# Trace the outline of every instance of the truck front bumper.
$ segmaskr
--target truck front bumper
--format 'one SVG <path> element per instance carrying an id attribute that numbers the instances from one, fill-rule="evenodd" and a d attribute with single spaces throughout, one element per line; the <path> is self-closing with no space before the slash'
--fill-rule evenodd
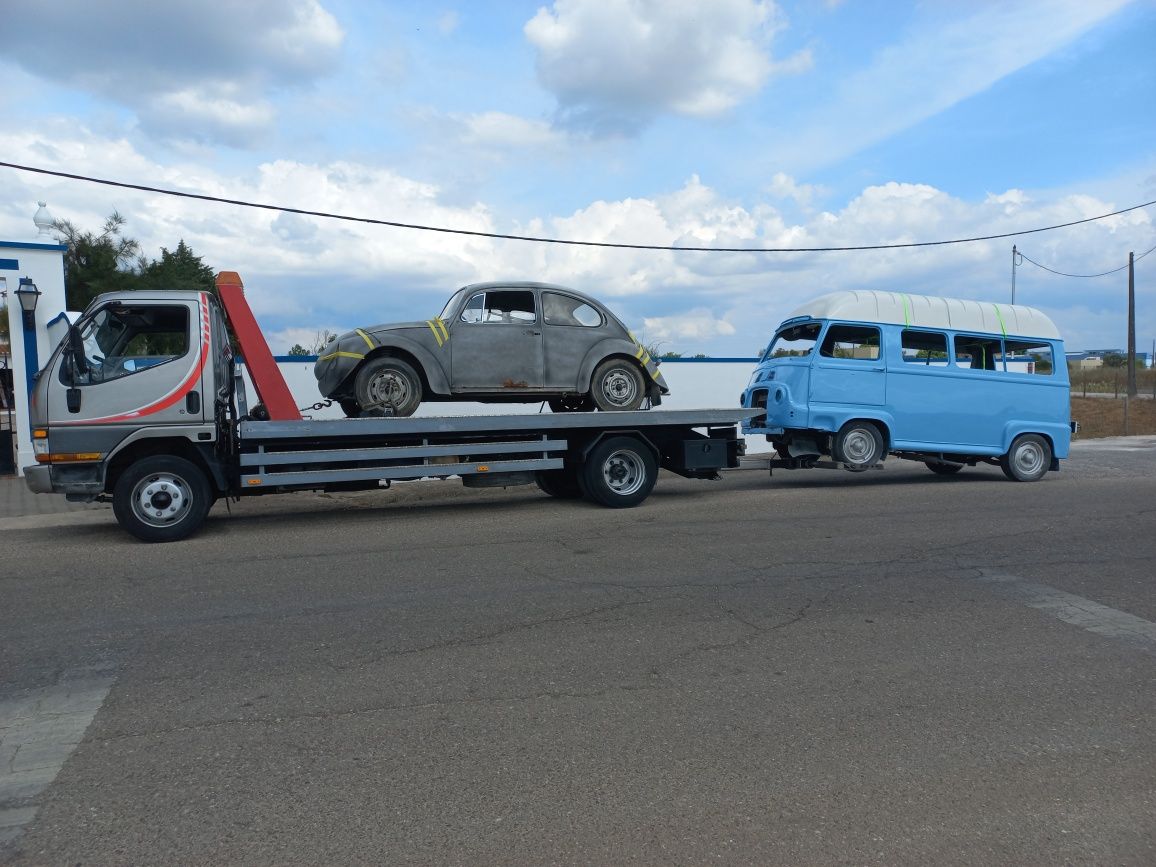
<path id="1" fill-rule="evenodd" d="M 51 469 L 48 465 L 35 465 L 22 468 L 27 486 L 33 493 L 53 493 L 51 474 Z"/>

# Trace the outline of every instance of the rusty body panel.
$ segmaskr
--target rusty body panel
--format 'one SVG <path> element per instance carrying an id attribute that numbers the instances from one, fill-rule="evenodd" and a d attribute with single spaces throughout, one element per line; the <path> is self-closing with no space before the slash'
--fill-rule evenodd
<path id="1" fill-rule="evenodd" d="M 321 352 L 314 370 L 323 396 L 342 401 L 355 400 L 355 381 L 362 364 L 384 355 L 394 356 L 413 366 L 422 378 L 422 401 L 468 399 L 483 402 L 525 402 L 589 395 L 594 371 L 606 358 L 623 358 L 642 372 L 646 396 L 656 405 L 669 391 L 656 363 L 616 316 L 595 299 L 571 289 L 544 283 L 515 282 L 470 284 L 458 290 L 447 303 L 441 314 L 423 322 L 378 325 L 350 331 L 334 339 Z"/>

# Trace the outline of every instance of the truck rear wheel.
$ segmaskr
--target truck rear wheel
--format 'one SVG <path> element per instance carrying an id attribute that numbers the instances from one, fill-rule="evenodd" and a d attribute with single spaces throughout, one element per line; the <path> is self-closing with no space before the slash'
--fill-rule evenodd
<path id="1" fill-rule="evenodd" d="M 581 476 L 586 495 L 592 501 L 604 506 L 615 508 L 631 507 L 643 502 L 653 489 L 657 474 L 657 462 L 649 447 L 635 437 L 619 436 L 602 440 L 588 455 L 581 471 Z"/>
<path id="2" fill-rule="evenodd" d="M 212 504 L 212 493 L 204 472 L 195 464 L 183 458 L 172 456 L 150 456 L 139 459 L 122 473 L 113 490 L 113 511 L 121 527 L 142 541 L 151 542 L 177 541 L 190 535 L 200 527 Z"/>

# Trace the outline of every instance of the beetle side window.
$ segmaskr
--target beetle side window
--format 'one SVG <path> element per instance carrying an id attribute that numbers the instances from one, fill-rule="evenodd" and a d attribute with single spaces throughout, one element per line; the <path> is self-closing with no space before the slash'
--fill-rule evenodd
<path id="1" fill-rule="evenodd" d="M 592 306 L 580 299 L 551 292 L 542 292 L 542 301 L 544 320 L 547 325 L 595 327 L 600 326 L 603 322 L 601 314 Z"/>
<path id="2" fill-rule="evenodd" d="M 61 376 L 71 373 L 71 381 L 64 384 L 91 385 L 118 379 L 162 364 L 185 355 L 189 348 L 189 309 L 182 305 L 128 306 L 117 305 L 103 308 L 81 326 L 81 336 L 88 369 L 84 374 L 77 372 L 74 365 L 61 367 Z"/>
<path id="3" fill-rule="evenodd" d="M 528 290 L 492 290 L 478 293 L 471 297 L 464 307 L 461 316 L 462 321 L 471 323 L 492 324 L 523 324 L 536 322 L 537 318 L 533 292 Z"/>
<path id="4" fill-rule="evenodd" d="M 901 337 L 901 351 L 904 362 L 909 363 L 922 364 L 926 366 L 945 366 L 948 362 L 948 352 L 947 335 L 939 332 L 922 331 L 910 329 L 903 329 Z"/>
<path id="5" fill-rule="evenodd" d="M 866 360 L 877 360 L 880 356 L 880 331 L 877 327 L 850 325 L 830 325 L 820 350 L 820 355 L 832 358 Z"/>

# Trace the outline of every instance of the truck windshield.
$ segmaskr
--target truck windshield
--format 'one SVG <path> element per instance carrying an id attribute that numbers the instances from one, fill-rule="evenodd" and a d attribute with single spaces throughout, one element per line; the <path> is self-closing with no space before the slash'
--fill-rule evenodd
<path id="1" fill-rule="evenodd" d="M 810 355 L 813 350 L 822 327 L 821 323 L 813 322 L 791 326 L 778 332 L 762 359 L 785 357 L 804 357 Z"/>

